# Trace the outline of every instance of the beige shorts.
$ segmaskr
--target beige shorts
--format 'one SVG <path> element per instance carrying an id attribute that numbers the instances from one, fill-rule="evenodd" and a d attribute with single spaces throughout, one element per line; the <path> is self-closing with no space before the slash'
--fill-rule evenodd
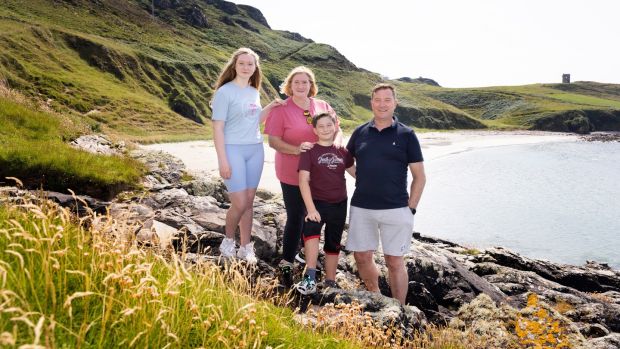
<path id="1" fill-rule="evenodd" d="M 414 216 L 408 207 L 380 210 L 367 209 L 351 206 L 349 226 L 346 245 L 346 250 L 351 251 L 377 251 L 379 244 L 380 239 L 382 248 L 384 254 L 394 256 L 402 256 L 409 252 L 413 231 Z"/>

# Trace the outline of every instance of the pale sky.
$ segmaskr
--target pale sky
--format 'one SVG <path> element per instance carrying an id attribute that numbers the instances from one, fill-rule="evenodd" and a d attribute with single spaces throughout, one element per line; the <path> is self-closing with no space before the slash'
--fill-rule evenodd
<path id="1" fill-rule="evenodd" d="M 614 83 L 620 83 L 620 0 L 380 0 L 376 1 L 350 0 L 234 0 L 239 4 L 251 5 L 261 10 L 272 29 L 296 32 L 319 43 L 331 44 L 357 66 L 391 78 L 407 77 L 431 77 L 444 87 L 471 87 L 561 82 L 562 73 L 571 73 L 571 81 L 583 80 Z"/>

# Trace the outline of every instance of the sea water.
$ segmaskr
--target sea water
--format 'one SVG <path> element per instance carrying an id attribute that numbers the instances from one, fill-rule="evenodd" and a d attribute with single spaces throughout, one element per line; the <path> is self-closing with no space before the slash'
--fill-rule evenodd
<path id="1" fill-rule="evenodd" d="M 591 260 L 607 263 L 620 270 L 620 143 L 607 143 L 574 141 L 566 142 L 503 146 L 477 149 L 445 156 L 425 162 L 427 184 L 415 219 L 415 230 L 424 234 L 449 240 L 475 248 L 501 246 L 532 258 L 579 265 Z"/>

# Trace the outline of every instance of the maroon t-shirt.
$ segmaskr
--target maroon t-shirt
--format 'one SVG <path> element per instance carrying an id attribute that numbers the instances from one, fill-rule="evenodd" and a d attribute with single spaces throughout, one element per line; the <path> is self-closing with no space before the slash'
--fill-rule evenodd
<path id="1" fill-rule="evenodd" d="M 354 164 L 354 160 L 345 147 L 339 149 L 333 146 L 326 147 L 316 143 L 312 149 L 300 154 L 300 158 L 298 170 L 302 170 L 310 172 L 310 187 L 313 200 L 325 201 L 331 203 L 337 203 L 347 199 L 346 184 L 344 174 L 345 170 Z"/>

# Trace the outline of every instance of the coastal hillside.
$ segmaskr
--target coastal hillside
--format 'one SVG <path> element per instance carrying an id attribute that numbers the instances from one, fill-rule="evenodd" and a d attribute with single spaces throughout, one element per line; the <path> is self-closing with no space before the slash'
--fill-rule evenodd
<path id="1" fill-rule="evenodd" d="M 152 142 L 210 138 L 209 120 L 211 112 L 208 104 L 217 75 L 232 51 L 241 46 L 251 47 L 261 55 L 265 76 L 262 93 L 263 103 L 278 95 L 278 87 L 290 69 L 298 65 L 307 65 L 316 72 L 321 97 L 329 102 L 344 120 L 343 126 L 351 128 L 370 117 L 368 94 L 371 87 L 383 79 L 380 75 L 358 67 L 332 47 L 290 31 L 272 30 L 259 9 L 220 0 L 130 0 L 37 0 L 27 1 L 5 0 L 0 5 L 0 80 L 10 88 L 42 102 L 56 112 L 70 116 L 85 129 L 139 142 Z M 584 132 L 595 130 L 620 130 L 620 87 L 616 85 L 582 82 L 566 85 L 539 85 L 466 89 L 446 89 L 429 79 L 402 78 L 391 82 L 398 85 L 401 103 L 397 112 L 401 120 L 415 127 L 431 129 L 533 129 Z"/>

